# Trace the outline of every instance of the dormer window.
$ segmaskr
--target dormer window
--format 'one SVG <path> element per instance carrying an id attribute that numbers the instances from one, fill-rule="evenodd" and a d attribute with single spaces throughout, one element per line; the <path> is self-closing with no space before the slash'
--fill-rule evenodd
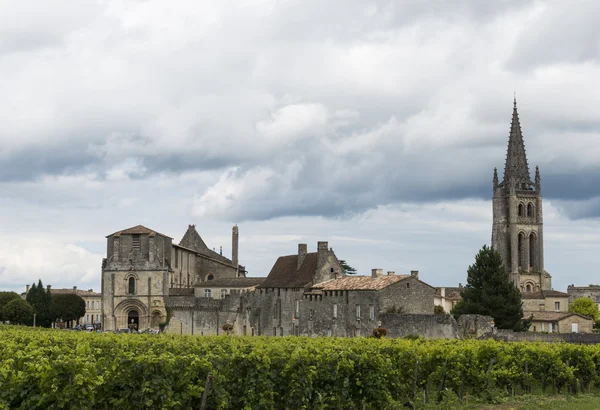
<path id="1" fill-rule="evenodd" d="M 139 251 L 141 247 L 141 238 L 139 234 L 134 234 L 132 237 L 132 249 L 135 251 Z"/>

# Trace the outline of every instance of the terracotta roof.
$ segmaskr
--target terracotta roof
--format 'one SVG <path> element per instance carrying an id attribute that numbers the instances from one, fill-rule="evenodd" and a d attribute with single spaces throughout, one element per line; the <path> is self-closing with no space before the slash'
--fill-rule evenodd
<path id="1" fill-rule="evenodd" d="M 141 225 L 136 226 L 119 231 L 118 231 L 106 237 L 112 236 L 114 235 L 119 236 L 122 234 L 147 234 L 151 236 L 158 234 L 164 237 L 166 237 L 172 239 L 172 238 L 166 235 L 159 233 Z"/>
<path id="2" fill-rule="evenodd" d="M 522 299 L 544 299 L 550 297 L 569 297 L 569 294 L 558 291 L 552 290 L 541 290 L 543 291 L 533 292 L 523 292 L 522 295 Z"/>
<path id="3" fill-rule="evenodd" d="M 387 276 L 388 275 L 374 278 L 369 276 L 346 276 L 338 279 L 334 279 L 323 283 L 314 287 L 324 291 L 339 290 L 380 290 L 394 283 L 410 277 L 410 275 L 393 275 Z"/>
<path id="4" fill-rule="evenodd" d="M 251 287 L 256 286 L 262 283 L 266 278 L 264 277 L 234 277 L 230 278 L 217 278 L 194 285 L 194 287 L 214 287 L 218 286 L 235 287 Z"/>
<path id="5" fill-rule="evenodd" d="M 524 317 L 528 318 L 533 314 L 533 321 L 547 321 L 552 322 L 557 321 L 573 316 L 578 316 L 582 318 L 592 320 L 591 318 L 576 313 L 570 312 L 563 312 L 541 311 L 542 312 L 536 311 L 528 311 L 524 313 Z"/>
<path id="6" fill-rule="evenodd" d="M 441 289 L 444 288 L 445 290 L 445 298 L 449 300 L 458 300 L 462 299 L 460 292 L 465 288 L 459 287 L 435 287 L 436 291 L 435 296 L 437 297 L 441 297 Z"/>
<path id="7" fill-rule="evenodd" d="M 94 292 L 93 290 L 83 290 L 77 289 L 76 291 L 72 288 L 50 288 L 51 295 L 52 294 L 66 294 L 75 293 L 80 296 L 101 296 L 101 293 Z"/>
<path id="8" fill-rule="evenodd" d="M 299 270 L 297 267 L 298 255 L 294 255 L 282 256 L 277 259 L 265 281 L 257 287 L 264 288 L 299 288 L 311 286 L 313 278 L 317 268 L 317 252 L 312 253 L 307 253 Z"/>

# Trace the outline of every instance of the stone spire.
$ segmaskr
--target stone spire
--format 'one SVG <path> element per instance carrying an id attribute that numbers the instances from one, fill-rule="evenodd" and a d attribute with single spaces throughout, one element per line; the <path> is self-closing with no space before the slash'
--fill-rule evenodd
<path id="1" fill-rule="evenodd" d="M 537 191 L 540 191 L 541 187 L 541 181 L 539 169 L 539 166 L 536 166 L 535 179 L 535 187 Z"/>
<path id="2" fill-rule="evenodd" d="M 499 183 L 498 180 L 497 168 L 495 166 L 494 170 L 493 179 L 493 183 L 494 191 L 497 188 Z"/>
<path id="3" fill-rule="evenodd" d="M 516 105 L 516 96 L 514 102 L 512 120 L 508 145 L 504 175 L 504 182 L 513 179 L 517 182 L 523 182 L 528 183 L 530 180 L 530 175 L 523 138 Z"/>

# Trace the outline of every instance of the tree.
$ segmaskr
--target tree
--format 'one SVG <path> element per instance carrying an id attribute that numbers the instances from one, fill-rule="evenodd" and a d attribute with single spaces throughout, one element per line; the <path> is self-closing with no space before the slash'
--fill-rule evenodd
<path id="1" fill-rule="evenodd" d="M 49 289 L 45 289 L 40 278 L 37 285 L 33 284 L 26 296 L 26 301 L 34 308 L 36 315 L 36 324 L 45 327 L 50 327 L 52 322 L 51 303 L 51 297 Z"/>
<path id="2" fill-rule="evenodd" d="M 591 317 L 594 321 L 598 321 L 599 311 L 597 304 L 590 298 L 586 297 L 579 297 L 572 302 L 569 307 L 569 311 L 572 312 Z"/>
<path id="3" fill-rule="evenodd" d="M 352 275 L 357 273 L 356 269 L 348 265 L 346 261 L 344 260 L 339 260 L 339 263 L 342 269 L 344 274 L 348 275 Z"/>
<path id="4" fill-rule="evenodd" d="M 521 294 L 514 284 L 510 281 L 499 252 L 484 245 L 475 258 L 475 263 L 468 268 L 467 284 L 461 293 L 462 300 L 456 304 L 452 312 L 456 317 L 465 314 L 473 314 L 488 315 L 493 317 L 496 327 L 502 329 L 512 329 L 516 331 L 525 331 L 529 325 L 529 321 L 523 319 L 523 312 Z"/>
<path id="5" fill-rule="evenodd" d="M 2 313 L 2 309 L 10 302 L 13 300 L 21 298 L 16 292 L 8 291 L 3 291 L 1 292 L 0 293 L 0 322 L 1 322 L 8 319 L 3 319 Z"/>
<path id="6" fill-rule="evenodd" d="M 66 322 L 76 320 L 85 315 L 86 307 L 86 303 L 79 295 L 72 293 L 68 293 L 66 294 L 58 294 L 52 297 L 51 310 L 53 320 L 61 319 Z"/>
<path id="7" fill-rule="evenodd" d="M 2 310 L 2 317 L 6 320 L 10 321 L 11 324 L 25 324 L 29 325 L 33 320 L 34 309 L 31 305 L 21 298 L 19 297 L 18 299 L 14 299 L 4 306 Z"/>
<path id="8" fill-rule="evenodd" d="M 446 314 L 445 309 L 440 305 L 435 305 L 434 308 L 434 314 Z"/>

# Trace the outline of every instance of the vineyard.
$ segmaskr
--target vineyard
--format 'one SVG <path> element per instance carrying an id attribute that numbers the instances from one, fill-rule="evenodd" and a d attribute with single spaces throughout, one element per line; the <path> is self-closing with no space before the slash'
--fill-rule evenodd
<path id="1" fill-rule="evenodd" d="M 432 404 L 457 403 L 467 400 L 493 401 L 505 397 L 525 394 L 533 390 L 548 393 L 586 393 L 597 391 L 600 386 L 600 346 L 562 344 L 506 343 L 490 341 L 420 340 L 362 338 L 242 337 L 194 337 L 159 335 L 126 335 L 85 333 L 0 326 L 0 408 L 105 408 L 199 408 L 209 373 L 211 381 L 207 396 L 207 409 L 400 409 L 408 401 L 418 408 Z"/>

